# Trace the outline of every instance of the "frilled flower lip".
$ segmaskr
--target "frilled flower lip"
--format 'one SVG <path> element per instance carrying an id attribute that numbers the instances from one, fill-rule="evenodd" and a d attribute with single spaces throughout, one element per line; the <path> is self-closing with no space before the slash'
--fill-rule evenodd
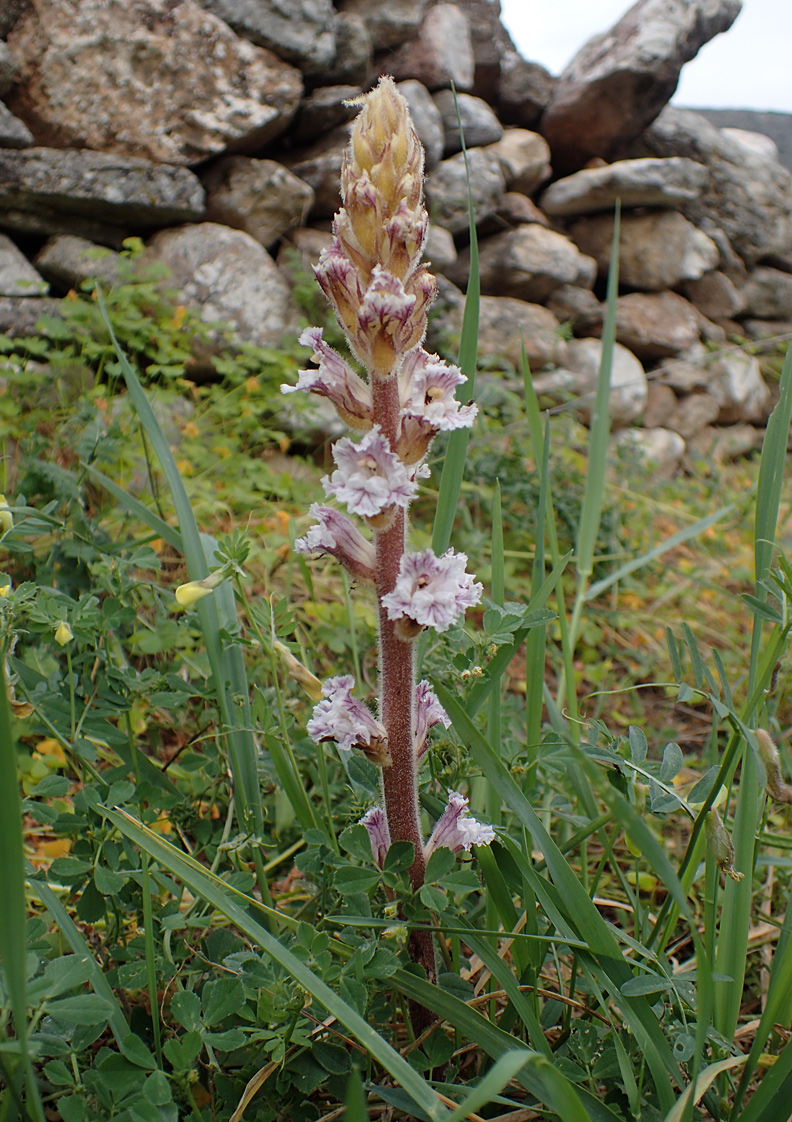
<path id="1" fill-rule="evenodd" d="M 287 394 L 303 390 L 328 398 L 336 408 L 341 418 L 354 428 L 367 428 L 371 425 L 372 407 L 372 393 L 370 387 L 337 352 L 324 342 L 322 328 L 307 328 L 300 336 L 300 344 L 313 348 L 313 357 L 319 368 L 300 370 L 296 385 L 281 384 L 281 392 Z"/>
<path id="2" fill-rule="evenodd" d="M 406 355 L 399 374 L 402 417 L 418 420 L 422 425 L 435 431 L 447 431 L 472 426 L 479 408 L 474 404 L 463 405 L 455 398 L 456 387 L 468 381 L 457 366 L 447 364 L 436 355 L 431 355 L 418 346 Z"/>
<path id="3" fill-rule="evenodd" d="M 437 848 L 445 847 L 457 854 L 463 850 L 469 851 L 471 847 L 489 845 L 495 838 L 495 833 L 491 826 L 477 821 L 468 811 L 468 798 L 455 791 L 449 791 L 447 807 L 437 822 L 423 851 L 426 861 Z"/>
<path id="4" fill-rule="evenodd" d="M 374 581 L 376 553 L 373 544 L 365 539 L 352 521 L 344 514 L 330 507 L 312 504 L 309 510 L 309 515 L 317 520 L 302 538 L 297 539 L 294 544 L 295 551 L 302 553 L 325 553 L 334 557 L 356 578 L 370 583 Z"/>
<path id="5" fill-rule="evenodd" d="M 408 619 L 418 625 L 431 627 L 439 632 L 445 632 L 464 611 L 478 603 L 484 587 L 465 571 L 467 556 L 450 549 L 439 558 L 430 549 L 417 553 L 406 553 L 401 557 L 398 577 L 391 592 L 381 598 L 390 620 Z"/>
<path id="6" fill-rule="evenodd" d="M 378 805 L 370 808 L 359 821 L 359 825 L 364 826 L 368 832 L 374 860 L 382 869 L 390 846 L 390 837 L 388 823 L 384 810 Z"/>
<path id="7" fill-rule="evenodd" d="M 371 758 L 383 763 L 387 752 L 387 734 L 380 722 L 375 719 L 365 704 L 351 695 L 356 681 L 352 675 L 329 678 L 322 686 L 323 700 L 318 703 L 306 727 L 309 735 L 316 744 L 334 740 L 341 750 L 348 751 L 358 748 Z"/>
<path id="8" fill-rule="evenodd" d="M 331 476 L 321 479 L 326 494 L 345 504 L 351 513 L 364 517 L 374 517 L 393 506 L 407 507 L 418 486 L 380 431 L 379 426 L 374 426 L 358 444 L 344 437 L 333 447 L 333 456 L 338 469 Z"/>

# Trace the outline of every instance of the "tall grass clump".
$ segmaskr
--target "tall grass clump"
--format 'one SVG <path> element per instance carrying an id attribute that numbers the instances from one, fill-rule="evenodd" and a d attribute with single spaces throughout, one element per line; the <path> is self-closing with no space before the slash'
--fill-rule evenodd
<path id="1" fill-rule="evenodd" d="M 663 618 L 669 672 L 611 691 L 637 712 L 650 689 L 668 727 L 686 710 L 707 726 L 700 745 L 600 708 L 590 683 L 601 652 L 590 637 L 603 610 L 693 539 L 736 523 L 738 503 L 692 515 L 683 528 L 637 552 L 604 557 L 603 518 L 611 516 L 609 399 L 618 274 L 617 215 L 599 379 L 580 481 L 558 477 L 556 432 L 541 411 L 527 367 L 509 421 L 510 469 L 533 475 L 530 549 L 505 466 L 489 484 L 466 476 L 466 459 L 504 426 L 485 381 L 474 404 L 478 277 L 471 219 L 472 268 L 458 368 L 426 352 L 422 343 L 435 280 L 420 259 L 426 232 L 422 155 L 405 104 L 388 78 L 362 100 L 345 161 L 333 243 L 315 267 L 350 350 L 348 361 L 315 326 L 303 334 L 315 362 L 283 387 L 328 398 L 352 432 L 333 446 L 321 484 L 328 503 L 311 503 L 313 483 L 261 474 L 260 452 L 237 461 L 219 514 L 183 454 L 173 451 L 115 329 L 117 301 L 95 300 L 105 329 L 99 370 L 124 384 L 143 434 L 118 433 L 103 383 L 62 425 L 83 425 L 61 460 L 22 454 L 1 502 L 0 638 L 5 679 L 0 715 L 3 862 L 0 866 L 0 1112 L 3 1118 L 163 1122 L 398 1119 L 599 1122 L 772 1122 L 788 1116 L 792 1092 L 790 891 L 783 662 L 792 624 L 792 570 L 779 543 L 787 437 L 792 415 L 792 350 L 786 357 L 750 503 L 754 581 L 727 605 L 736 640 L 729 652 L 704 648 L 695 619 Z M 230 489 L 257 478 L 266 517 L 238 530 Z M 121 487 L 132 445 L 145 463 L 153 497 Z M 239 371 L 212 399 L 255 392 Z"/>

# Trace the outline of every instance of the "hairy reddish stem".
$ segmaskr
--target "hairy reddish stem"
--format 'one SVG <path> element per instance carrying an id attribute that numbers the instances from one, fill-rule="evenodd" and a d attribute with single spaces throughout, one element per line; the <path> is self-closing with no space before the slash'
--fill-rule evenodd
<path id="1" fill-rule="evenodd" d="M 391 764 L 382 768 L 384 804 L 391 842 L 408 841 L 414 846 L 414 861 L 408 873 L 414 892 L 424 884 L 426 866 L 419 814 L 413 714 L 415 687 L 414 642 L 400 639 L 382 604 L 382 597 L 391 591 L 396 583 L 401 558 L 406 548 L 406 512 L 398 507 L 393 523 L 386 529 L 376 532 L 376 588 L 379 618 L 381 720 L 386 730 Z M 387 379 L 373 378 L 373 416 L 393 448 L 396 442 L 399 419 L 398 381 L 394 375 Z M 424 966 L 429 981 L 436 982 L 436 963 L 432 932 L 428 928 L 411 931 L 409 946 L 410 958 Z M 433 1014 L 417 1005 L 412 1011 L 413 1025 L 417 1032 L 433 1020 Z"/>

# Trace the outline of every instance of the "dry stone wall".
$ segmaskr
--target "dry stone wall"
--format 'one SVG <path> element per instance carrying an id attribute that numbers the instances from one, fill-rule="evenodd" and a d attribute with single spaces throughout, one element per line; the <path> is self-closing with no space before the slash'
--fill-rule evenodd
<path id="1" fill-rule="evenodd" d="M 481 352 L 510 375 L 524 337 L 537 391 L 573 402 L 586 421 L 601 350 L 604 287 L 616 199 L 623 209 L 616 354 L 612 382 L 612 415 L 620 436 L 668 473 L 691 451 L 743 452 L 757 446 L 774 398 L 756 358 L 732 342 L 792 334 L 792 177 L 770 138 L 736 128 L 720 129 L 701 115 L 668 106 L 682 68 L 709 38 L 730 28 L 740 9 L 740 0 L 639 0 L 612 29 L 587 43 L 558 80 L 517 52 L 501 22 L 497 0 L 36 0 L 5 0 L 0 18 L 0 331 L 31 334 L 41 311 L 53 312 L 55 298 L 97 271 L 112 284 L 122 241 L 132 235 L 146 239 L 146 259 L 165 262 L 182 299 L 209 320 L 226 319 L 242 340 L 273 345 L 297 325 L 286 247 L 313 261 L 327 243 L 354 99 L 387 71 L 399 82 L 426 150 L 431 228 L 426 253 L 441 277 L 434 333 L 458 333 L 469 270 L 467 186 L 452 86 L 456 87 L 480 242 Z M 98 244 L 112 251 L 99 262 L 91 251 Z"/>

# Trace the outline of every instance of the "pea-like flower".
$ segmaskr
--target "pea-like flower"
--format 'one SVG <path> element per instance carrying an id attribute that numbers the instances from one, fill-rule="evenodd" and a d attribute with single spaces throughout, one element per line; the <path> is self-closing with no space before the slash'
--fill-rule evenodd
<path id="1" fill-rule="evenodd" d="M 385 766 L 391 762 L 387 749 L 387 734 L 381 723 L 375 719 L 366 705 L 351 694 L 355 684 L 353 675 L 345 675 L 329 679 L 322 686 L 323 700 L 319 702 L 306 726 L 309 735 L 316 744 L 333 740 L 343 752 L 358 748 L 373 762 Z"/>
<path id="2" fill-rule="evenodd" d="M 12 513 L 6 498 L 5 494 L 0 494 L 0 526 L 3 532 L 9 532 L 13 527 L 14 522 Z"/>
<path id="3" fill-rule="evenodd" d="M 359 821 L 359 824 L 365 827 L 369 835 L 374 860 L 382 869 L 390 844 L 390 835 L 386 816 L 384 810 L 379 806 L 372 806 Z"/>
<path id="4" fill-rule="evenodd" d="M 330 507 L 312 504 L 308 513 L 318 521 L 303 537 L 295 541 L 294 547 L 297 552 L 308 553 L 321 552 L 332 556 L 342 564 L 352 576 L 367 583 L 374 583 L 375 550 L 373 544 L 365 539 L 352 521 L 344 514 Z"/>
<path id="5" fill-rule="evenodd" d="M 429 549 L 417 553 L 406 553 L 401 557 L 398 577 L 391 592 L 381 598 L 390 620 L 403 620 L 402 638 L 411 638 L 423 627 L 428 626 L 440 632 L 446 631 L 462 613 L 479 602 L 483 589 L 482 584 L 465 571 L 467 556 L 449 549 L 439 558 Z"/>
<path id="6" fill-rule="evenodd" d="M 337 469 L 330 477 L 326 476 L 321 480 L 326 493 L 345 504 L 351 513 L 370 518 L 377 516 L 392 506 L 407 507 L 417 488 L 416 483 L 380 431 L 379 426 L 374 426 L 361 441 L 355 443 L 346 437 L 338 441 L 332 450 Z"/>
<path id="7" fill-rule="evenodd" d="M 226 579 L 228 575 L 227 569 L 223 567 L 205 578 L 188 582 L 177 587 L 175 591 L 175 598 L 180 607 L 185 608 L 189 607 L 201 599 L 208 595 Z"/>
<path id="8" fill-rule="evenodd" d="M 68 623 L 62 620 L 58 624 L 55 629 L 55 640 L 59 645 L 64 646 L 73 640 L 73 633 Z"/>
<path id="9" fill-rule="evenodd" d="M 469 851 L 471 847 L 489 845 L 495 838 L 495 833 L 491 826 L 479 822 L 467 811 L 469 799 L 457 792 L 449 790 L 447 807 L 438 821 L 424 849 L 424 855 L 427 860 L 434 850 L 441 847 L 450 848 L 456 855 L 463 850 Z"/>

